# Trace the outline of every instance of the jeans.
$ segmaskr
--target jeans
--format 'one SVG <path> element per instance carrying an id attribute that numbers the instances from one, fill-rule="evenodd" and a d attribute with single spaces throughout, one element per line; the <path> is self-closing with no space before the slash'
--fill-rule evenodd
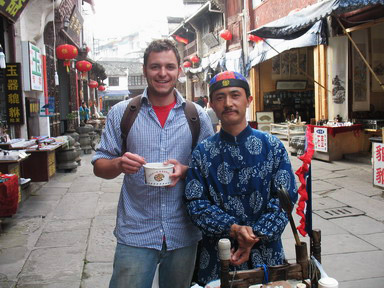
<path id="1" fill-rule="evenodd" d="M 159 263 L 159 288 L 189 288 L 191 283 L 196 257 L 197 243 L 195 245 L 174 250 L 167 251 L 165 241 L 161 251 L 153 249 L 129 246 L 118 243 L 116 248 L 113 267 L 113 274 L 110 283 L 109 288 L 151 288 L 157 265 Z"/>

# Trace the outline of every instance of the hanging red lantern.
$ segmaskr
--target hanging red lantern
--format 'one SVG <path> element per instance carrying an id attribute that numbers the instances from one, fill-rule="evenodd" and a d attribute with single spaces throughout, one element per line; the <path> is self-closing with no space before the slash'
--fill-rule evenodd
<path id="1" fill-rule="evenodd" d="M 197 55 L 195 55 L 190 58 L 190 59 L 192 63 L 198 63 L 200 59 L 199 58 Z"/>
<path id="2" fill-rule="evenodd" d="M 192 63 L 190 61 L 186 61 L 183 63 L 183 67 L 186 68 L 188 68 L 192 66 Z"/>
<path id="3" fill-rule="evenodd" d="M 82 72 L 82 76 L 84 77 L 86 72 L 90 71 L 92 68 L 92 64 L 89 62 L 85 60 L 80 60 L 82 61 L 77 61 L 76 64 L 76 69 Z"/>
<path id="4" fill-rule="evenodd" d="M 98 88 L 99 91 L 105 91 L 105 89 L 106 89 L 104 85 L 100 85 Z"/>
<path id="5" fill-rule="evenodd" d="M 260 37 L 252 34 L 249 35 L 249 40 L 252 41 L 256 43 L 264 40 L 263 39 L 263 38 Z"/>
<path id="6" fill-rule="evenodd" d="M 232 33 L 228 30 L 223 30 L 222 32 L 221 30 L 220 37 L 227 41 L 230 40 L 232 40 Z"/>
<path id="7" fill-rule="evenodd" d="M 68 44 L 64 44 L 57 47 L 56 48 L 56 55 L 58 59 L 63 60 L 64 60 L 64 66 L 66 66 L 67 72 L 69 72 L 70 60 L 76 58 L 78 54 L 78 50 L 75 46 Z"/>
<path id="8" fill-rule="evenodd" d="M 92 88 L 97 88 L 98 86 L 98 82 L 93 80 L 90 80 L 88 84 L 89 87 Z"/>
<path id="9" fill-rule="evenodd" d="M 173 36 L 177 42 L 179 42 L 185 44 L 185 45 L 189 43 L 189 40 L 180 36 L 176 35 L 173 35 Z"/>

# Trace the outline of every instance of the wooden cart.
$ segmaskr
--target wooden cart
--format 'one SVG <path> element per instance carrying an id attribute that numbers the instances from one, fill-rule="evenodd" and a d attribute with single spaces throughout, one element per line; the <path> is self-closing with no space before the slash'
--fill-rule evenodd
<path id="1" fill-rule="evenodd" d="M 272 282 L 286 280 L 296 280 L 301 281 L 307 285 L 307 287 L 311 287 L 311 277 L 314 273 L 311 269 L 317 269 L 311 262 L 309 255 L 314 257 L 321 263 L 321 230 L 313 230 L 310 244 L 310 250 L 308 255 L 307 246 L 305 242 L 301 242 L 301 245 L 295 245 L 296 257 L 296 263 L 289 263 L 282 265 L 268 267 L 268 278 L 269 282 Z M 266 275 L 265 274 L 264 268 L 260 268 L 249 270 L 245 270 L 233 272 L 229 272 L 229 260 L 220 260 L 221 266 L 221 275 L 220 273 L 221 288 L 247 288 L 252 285 L 263 283 Z M 318 280 L 312 279 L 312 284 Z"/>

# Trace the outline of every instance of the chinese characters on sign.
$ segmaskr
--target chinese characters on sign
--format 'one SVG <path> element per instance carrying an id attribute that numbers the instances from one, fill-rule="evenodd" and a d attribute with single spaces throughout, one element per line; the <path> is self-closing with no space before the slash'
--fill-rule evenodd
<path id="1" fill-rule="evenodd" d="M 21 76 L 21 67 L 20 63 L 7 63 L 5 74 L 5 78 L 7 109 L 7 120 L 9 124 L 24 124 L 23 105 L 22 97 Z"/>
<path id="2" fill-rule="evenodd" d="M 315 151 L 326 152 L 328 151 L 328 143 L 327 138 L 328 134 L 327 132 L 327 128 L 321 128 L 315 127 L 314 130 L 314 136 L 313 140 L 314 144 L 314 149 Z"/>
<path id="3" fill-rule="evenodd" d="M 373 143 L 373 152 L 372 150 L 373 156 L 373 166 L 374 180 L 373 178 L 374 183 L 373 184 L 377 186 L 384 187 L 384 144 L 380 143 Z"/>
<path id="4" fill-rule="evenodd" d="M 30 43 L 29 44 L 29 54 L 30 68 L 30 72 L 31 90 L 43 91 L 43 86 L 42 67 L 42 58 L 40 49 L 34 45 Z"/>
<path id="5" fill-rule="evenodd" d="M 21 13 L 27 4 L 29 0 L 0 0 L 0 13 L 9 19 L 14 22 L 16 22 Z"/>

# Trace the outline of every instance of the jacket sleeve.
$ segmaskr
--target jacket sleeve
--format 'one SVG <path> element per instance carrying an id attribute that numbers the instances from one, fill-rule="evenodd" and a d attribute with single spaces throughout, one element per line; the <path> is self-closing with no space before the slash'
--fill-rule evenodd
<path id="1" fill-rule="evenodd" d="M 277 240 L 283 232 L 288 222 L 287 213 L 281 209 L 277 193 L 277 189 L 281 186 L 288 190 L 293 205 L 297 199 L 297 190 L 294 173 L 287 153 L 281 141 L 273 136 L 272 141 L 273 139 L 275 145 L 273 145 L 274 162 L 270 197 L 265 211 L 253 226 L 253 230 L 265 235 L 271 240 Z"/>
<path id="2" fill-rule="evenodd" d="M 231 225 L 236 223 L 236 219 L 226 213 L 216 205 L 212 195 L 215 195 L 215 193 L 210 194 L 210 189 L 214 189 L 213 188 L 204 176 L 205 171 L 201 160 L 203 156 L 199 149 L 203 145 L 199 145 L 193 152 L 192 157 L 187 174 L 185 194 L 184 199 L 187 207 L 187 211 L 189 214 L 193 223 L 205 234 L 209 236 L 222 237 L 229 237 L 229 233 Z"/>

